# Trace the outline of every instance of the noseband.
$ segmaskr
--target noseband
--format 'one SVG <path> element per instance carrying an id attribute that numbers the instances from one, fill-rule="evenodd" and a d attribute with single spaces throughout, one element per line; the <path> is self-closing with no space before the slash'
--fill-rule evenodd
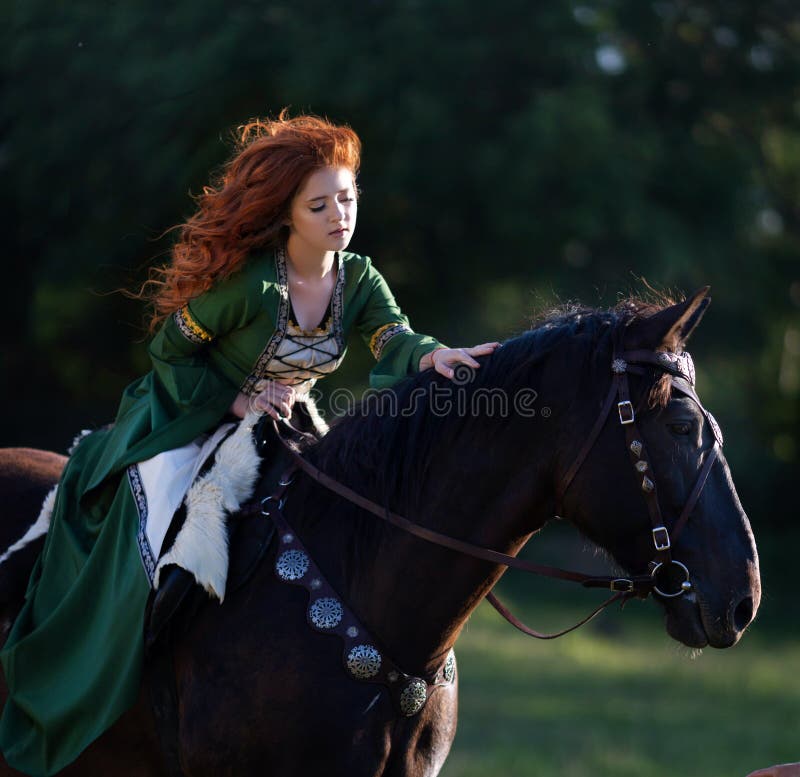
<path id="1" fill-rule="evenodd" d="M 613 595 L 577 624 L 553 634 L 543 634 L 518 621 L 491 591 L 486 598 L 510 623 L 526 634 L 541 639 L 551 639 L 572 631 L 590 620 L 611 603 L 634 596 L 645 598 L 652 592 L 663 598 L 674 598 L 692 591 L 689 568 L 672 557 L 673 543 L 677 540 L 698 500 L 722 445 L 721 431 L 713 417 L 703 406 L 694 389 L 695 371 L 689 352 L 675 353 L 641 350 L 625 351 L 618 342 L 614 348 L 611 366 L 612 382 L 602 409 L 588 437 L 571 466 L 558 484 L 556 495 L 557 512 L 561 516 L 564 496 L 616 406 L 619 422 L 625 429 L 628 451 L 648 509 L 655 553 L 646 574 L 627 577 L 596 576 L 538 564 L 450 537 L 417 524 L 364 497 L 320 470 L 300 455 L 280 433 L 278 425 L 274 423 L 276 434 L 293 459 L 293 464 L 281 479 L 284 486 L 290 483 L 296 470 L 300 469 L 324 487 L 396 527 L 432 543 L 478 559 L 535 574 L 577 582 L 588 588 L 606 588 Z M 649 366 L 671 375 L 671 386 L 695 402 L 713 431 L 715 439 L 682 511 L 670 530 L 662 518 L 654 475 L 644 439 L 638 428 L 628 380 L 628 374 L 643 374 Z M 684 578 L 676 590 L 668 590 L 667 581 L 660 580 L 670 568 L 676 568 Z M 304 435 L 284 421 L 293 432 Z"/>

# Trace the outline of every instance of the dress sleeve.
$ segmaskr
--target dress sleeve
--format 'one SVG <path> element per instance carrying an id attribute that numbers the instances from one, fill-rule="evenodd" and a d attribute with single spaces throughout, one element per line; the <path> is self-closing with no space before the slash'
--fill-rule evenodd
<path id="1" fill-rule="evenodd" d="M 367 258 L 366 272 L 362 281 L 364 304 L 356 323 L 357 328 L 376 360 L 376 364 L 370 374 L 370 385 L 374 388 L 387 388 L 399 379 L 417 372 L 420 359 L 426 354 L 442 346 L 434 337 L 413 332 L 406 316 L 402 313 L 382 275 Z"/>
<path id="2" fill-rule="evenodd" d="M 238 387 L 215 368 L 208 357 L 217 340 L 235 329 L 247 326 L 258 311 L 258 295 L 250 292 L 243 278 L 235 277 L 221 283 L 194 299 L 167 317 L 150 344 L 148 350 L 152 365 L 152 382 L 148 389 L 154 393 L 151 403 L 151 423 L 154 430 L 192 411 L 207 416 L 209 428 L 224 415 L 238 392 Z"/>
<path id="3" fill-rule="evenodd" d="M 254 291 L 240 272 L 240 277 L 221 282 L 165 319 L 148 347 L 152 369 L 127 387 L 123 393 L 114 424 L 109 428 L 101 462 L 86 473 L 85 493 L 95 488 L 112 472 L 117 472 L 132 463 L 145 460 L 165 450 L 182 446 L 215 428 L 225 418 L 239 388 L 213 364 L 212 352 L 218 340 L 237 327 L 247 326 L 258 310 L 260 283 Z"/>

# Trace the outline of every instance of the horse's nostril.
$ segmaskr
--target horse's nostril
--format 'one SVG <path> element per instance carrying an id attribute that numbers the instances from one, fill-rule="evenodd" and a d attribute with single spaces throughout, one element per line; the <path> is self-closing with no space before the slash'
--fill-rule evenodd
<path id="1" fill-rule="evenodd" d="M 746 628 L 753 618 L 754 614 L 753 599 L 748 596 L 741 600 L 736 606 L 733 611 L 733 626 L 738 631 L 742 631 Z"/>

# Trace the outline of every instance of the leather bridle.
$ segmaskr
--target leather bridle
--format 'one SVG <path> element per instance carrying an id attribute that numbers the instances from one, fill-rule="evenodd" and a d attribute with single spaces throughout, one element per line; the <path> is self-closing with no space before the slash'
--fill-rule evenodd
<path id="1" fill-rule="evenodd" d="M 611 366 L 612 382 L 602 410 L 590 434 L 572 465 L 561 480 L 557 488 L 556 503 L 558 515 L 563 511 L 563 500 L 570 485 L 597 439 L 615 405 L 620 424 L 625 430 L 627 448 L 648 509 L 655 554 L 649 565 L 649 575 L 642 577 L 624 578 L 613 581 L 612 590 L 638 593 L 637 583 L 649 578 L 644 587 L 665 598 L 674 598 L 690 591 L 692 587 L 689 571 L 684 564 L 672 558 L 671 548 L 684 528 L 697 503 L 723 442 L 720 429 L 710 412 L 705 409 L 694 389 L 695 374 L 693 362 L 688 352 L 677 353 L 641 350 L 625 351 L 615 348 Z M 670 531 L 663 519 L 658 499 L 656 480 L 644 438 L 637 427 L 636 414 L 631 400 L 628 373 L 644 373 L 646 367 L 654 367 L 670 375 L 671 387 L 693 400 L 704 416 L 714 435 L 714 443 L 707 453 L 704 462 L 680 515 Z M 671 566 L 678 566 L 685 578 L 676 591 L 665 591 L 658 587 L 658 575 Z"/>
<path id="2" fill-rule="evenodd" d="M 577 624 L 554 634 L 542 634 L 520 622 L 490 591 L 486 598 L 510 623 L 528 635 L 541 639 L 551 639 L 572 631 L 590 620 L 611 603 L 635 596 L 645 598 L 652 592 L 663 598 L 675 598 L 692 590 L 690 572 L 686 566 L 672 557 L 672 546 L 684 528 L 698 500 L 722 445 L 722 435 L 713 417 L 703 406 L 694 389 L 694 367 L 689 354 L 642 350 L 625 351 L 618 342 L 614 348 L 611 366 L 612 379 L 610 388 L 598 418 L 576 458 L 557 486 L 556 503 L 558 514 L 563 510 L 563 498 L 616 406 L 619 422 L 625 429 L 627 447 L 636 476 L 640 482 L 650 518 L 654 555 L 646 574 L 625 577 L 597 576 L 538 564 L 450 537 L 415 523 L 364 497 L 325 473 L 309 462 L 281 435 L 278 425 L 274 424 L 276 434 L 290 454 L 293 463 L 281 479 L 282 490 L 290 483 L 297 469 L 301 470 L 322 486 L 394 526 L 422 539 L 474 558 L 539 575 L 577 582 L 588 588 L 606 588 L 613 595 Z M 715 439 L 680 515 L 670 531 L 663 519 L 658 500 L 656 481 L 644 439 L 638 428 L 628 378 L 629 373 L 643 374 L 648 366 L 669 374 L 672 387 L 695 402 L 713 431 Z M 684 579 L 675 590 L 665 590 L 666 583 L 659 580 L 667 570 L 676 566 Z M 303 435 L 288 422 L 283 421 L 294 433 Z"/>

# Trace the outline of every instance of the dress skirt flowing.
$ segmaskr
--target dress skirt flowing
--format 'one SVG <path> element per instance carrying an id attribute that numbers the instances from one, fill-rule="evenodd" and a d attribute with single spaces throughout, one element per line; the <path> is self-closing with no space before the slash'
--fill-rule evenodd
<path id="1" fill-rule="evenodd" d="M 138 551 L 139 513 L 125 472 L 109 478 L 81 501 L 83 474 L 92 468 L 92 459 L 102 454 L 105 431 L 98 431 L 85 438 L 73 453 L 62 476 L 44 549 L 31 577 L 24 606 L 0 655 L 10 693 L 0 725 L 0 739 L 7 764 L 30 775 L 52 775 L 67 765 L 136 701 L 139 689 L 143 659 L 142 618 L 151 588 Z"/>
<path id="2" fill-rule="evenodd" d="M 118 477 L 112 477 L 97 495 L 88 500 L 74 498 L 84 470 L 102 441 L 103 431 L 86 437 L 72 454 L 59 484 L 46 545 L 31 578 L 24 607 L 1 655 L 12 700 L 0 723 L 0 737 L 8 763 L 30 774 L 48 775 L 61 770 L 135 702 L 139 689 L 143 659 L 143 618 L 163 540 L 173 516 L 203 464 L 235 425 L 225 422 L 212 435 L 203 435 L 187 445 L 166 451 L 132 466 Z M 58 553 L 47 553 L 58 542 Z"/>

